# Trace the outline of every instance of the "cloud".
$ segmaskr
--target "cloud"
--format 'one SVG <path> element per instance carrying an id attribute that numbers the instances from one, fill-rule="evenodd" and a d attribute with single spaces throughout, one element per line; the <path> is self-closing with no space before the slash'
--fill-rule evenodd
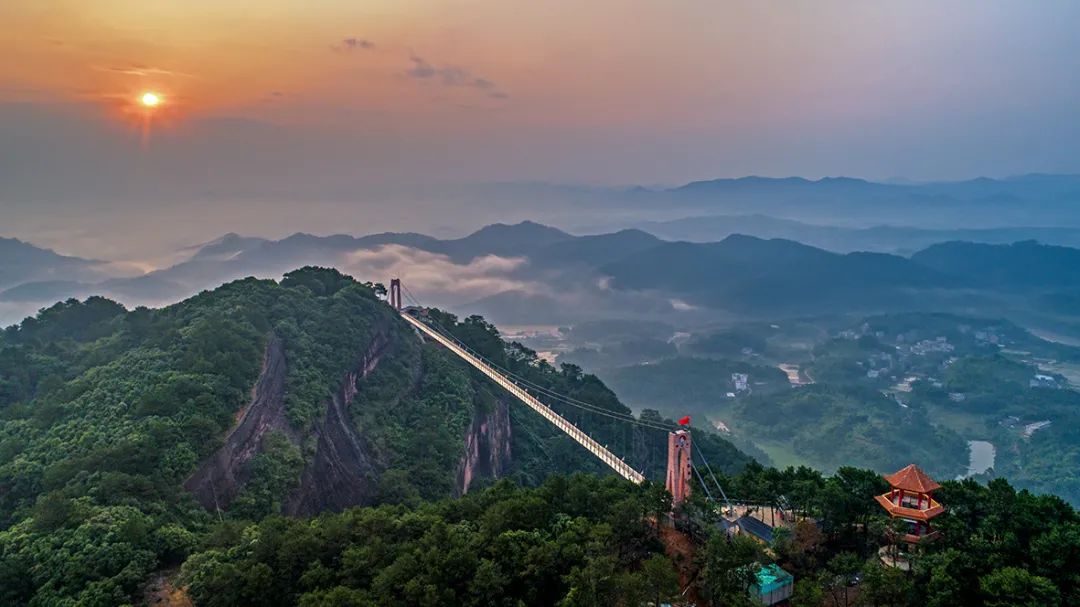
<path id="1" fill-rule="evenodd" d="M 673 298 L 668 300 L 672 309 L 676 311 L 691 311 L 699 309 L 698 307 L 688 303 L 682 299 Z"/>
<path id="2" fill-rule="evenodd" d="M 349 53 L 360 50 L 371 50 L 375 48 L 375 44 L 367 39 L 351 36 L 343 39 L 337 44 L 331 45 L 331 49 L 336 52 L 345 53 Z"/>
<path id="3" fill-rule="evenodd" d="M 432 82 L 448 87 L 470 88 L 487 93 L 488 97 L 496 99 L 504 99 L 509 96 L 500 90 L 496 84 L 489 79 L 475 75 L 468 70 L 460 67 L 448 66 L 438 67 L 418 55 L 413 54 L 409 57 L 414 66 L 405 72 L 407 76 L 417 81 Z"/>
<path id="4" fill-rule="evenodd" d="M 125 66 L 108 66 L 97 69 L 105 71 L 127 75 L 143 77 L 156 75 L 163 76 L 189 76 L 191 74 L 135 63 Z"/>
<path id="5" fill-rule="evenodd" d="M 362 280 L 385 280 L 398 275 L 421 300 L 432 298 L 437 301 L 469 301 L 509 291 L 533 293 L 543 290 L 538 284 L 520 279 L 513 274 L 529 262 L 524 258 L 489 255 L 475 258 L 464 264 L 456 263 L 447 256 L 399 245 L 388 245 L 373 249 L 361 249 L 348 254 L 338 267 L 344 272 Z"/>

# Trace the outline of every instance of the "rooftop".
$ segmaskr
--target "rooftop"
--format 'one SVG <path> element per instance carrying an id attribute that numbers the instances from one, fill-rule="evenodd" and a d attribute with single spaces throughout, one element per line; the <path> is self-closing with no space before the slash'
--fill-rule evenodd
<path id="1" fill-rule="evenodd" d="M 884 477 L 892 487 L 906 491 L 921 493 L 930 493 L 940 488 L 940 485 L 914 464 L 910 464 L 896 473 Z"/>
<path id="2" fill-rule="evenodd" d="M 793 576 L 789 573 L 775 564 L 771 564 L 759 568 L 757 572 L 755 585 L 760 594 L 766 594 L 786 585 L 792 584 L 794 580 Z"/>

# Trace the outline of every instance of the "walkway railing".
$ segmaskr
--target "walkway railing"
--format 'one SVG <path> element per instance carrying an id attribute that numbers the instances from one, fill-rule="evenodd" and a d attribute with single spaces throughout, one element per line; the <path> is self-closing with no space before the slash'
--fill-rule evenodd
<path id="1" fill-rule="evenodd" d="M 564 432 L 624 478 L 638 484 L 642 483 L 646 480 L 644 476 L 574 425 L 493 368 L 451 340 L 423 322 L 415 318 L 406 312 L 401 312 L 402 318 L 467 362 Z"/>

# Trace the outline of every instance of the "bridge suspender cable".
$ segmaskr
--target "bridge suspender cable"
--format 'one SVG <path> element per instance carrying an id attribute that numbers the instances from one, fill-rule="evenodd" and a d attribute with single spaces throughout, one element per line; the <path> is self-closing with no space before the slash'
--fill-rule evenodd
<path id="1" fill-rule="evenodd" d="M 530 389 L 539 394 L 566 405 L 578 408 L 586 412 L 645 427 L 671 432 L 677 427 L 644 421 L 627 414 L 616 412 L 560 394 L 502 367 L 470 348 L 432 318 L 425 322 L 400 309 L 401 317 L 480 371 L 574 439 L 625 478 L 636 483 L 644 482 L 646 478 L 530 393 Z M 701 451 L 695 449 L 724 501 L 730 508 L 731 504 L 711 467 Z M 713 501 L 712 495 L 699 469 L 690 464 L 709 500 Z M 397 280 L 397 288 L 404 291 L 405 297 L 414 305 L 420 308 L 422 304 Z M 400 306 L 401 298 L 400 293 L 394 298 Z"/>
<path id="2" fill-rule="evenodd" d="M 644 421 L 629 414 L 620 413 L 563 395 L 531 381 L 495 363 L 474 350 L 458 339 L 447 329 L 432 318 L 425 324 L 439 333 L 444 337 L 454 342 L 461 348 L 510 379 L 515 383 L 527 390 L 531 390 L 566 405 L 578 408 L 593 413 L 640 426 L 669 432 L 675 430 L 677 426 Z M 406 296 L 419 307 L 418 302 L 410 295 Z"/>
<path id="3" fill-rule="evenodd" d="M 502 387 L 572 438 L 610 467 L 621 476 L 638 484 L 645 482 L 645 477 L 596 441 L 516 384 L 486 363 L 431 327 L 407 313 L 402 312 L 401 317 L 425 334 L 444 346 Z"/>
<path id="4" fill-rule="evenodd" d="M 700 472 L 696 466 L 691 465 L 691 467 L 698 479 L 702 487 L 705 492 L 706 496 L 709 501 L 713 501 L 711 493 Z"/>
<path id="5" fill-rule="evenodd" d="M 704 464 L 709 474 L 720 493 L 725 503 L 729 509 L 733 509 L 732 503 L 728 498 L 712 469 L 701 450 L 695 450 L 698 456 Z M 704 481 L 701 477 L 699 472 L 699 478 L 704 486 Z"/>

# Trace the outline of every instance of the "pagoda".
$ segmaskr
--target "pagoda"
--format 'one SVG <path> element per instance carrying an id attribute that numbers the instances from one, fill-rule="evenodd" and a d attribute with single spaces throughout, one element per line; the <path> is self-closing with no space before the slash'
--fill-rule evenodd
<path id="1" fill-rule="evenodd" d="M 941 486 L 913 463 L 895 473 L 884 477 L 891 487 L 890 492 L 876 497 L 877 502 L 895 519 L 899 519 L 907 523 L 906 532 L 898 534 L 898 539 L 912 545 L 936 538 L 939 532 L 931 530 L 930 520 L 944 512 L 944 507 L 933 499 L 933 493 Z"/>

